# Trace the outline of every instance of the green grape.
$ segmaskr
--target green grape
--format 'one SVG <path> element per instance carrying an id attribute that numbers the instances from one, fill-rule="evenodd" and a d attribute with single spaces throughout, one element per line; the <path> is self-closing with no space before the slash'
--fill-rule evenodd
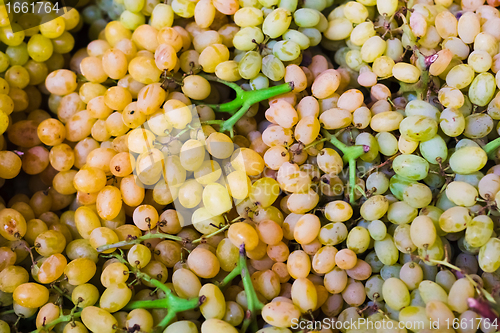
<path id="1" fill-rule="evenodd" d="M 309 42 L 311 47 L 317 46 L 322 40 L 322 36 L 321 32 L 317 29 L 313 28 L 299 28 L 299 32 L 300 32 L 305 35 L 309 38 Z"/>
<path id="2" fill-rule="evenodd" d="M 228 211 L 232 208 L 232 201 L 230 196 L 226 188 L 222 185 L 215 183 L 206 186 L 203 191 L 203 203 L 206 209 L 214 216 L 220 215 Z"/>
<path id="3" fill-rule="evenodd" d="M 399 129 L 402 135 L 412 140 L 417 141 L 425 141 L 429 140 L 435 136 L 438 128 L 436 120 L 422 116 L 416 115 L 414 116 L 409 116 L 403 119 L 400 124 Z"/>
<path id="4" fill-rule="evenodd" d="M 284 8 L 277 8 L 270 13 L 264 20 L 262 27 L 263 33 L 274 39 L 279 37 L 285 33 L 288 29 L 291 23 L 292 17 L 291 12 Z"/>
<path id="5" fill-rule="evenodd" d="M 450 309 L 458 313 L 462 313 L 469 309 L 468 302 L 467 303 L 468 298 L 473 298 L 475 294 L 475 289 L 473 284 L 468 279 L 464 277 L 465 278 L 458 279 L 452 286 L 449 292 L 447 304 Z"/>
<path id="6" fill-rule="evenodd" d="M 0 135 L 4 133 L 7 129 L 9 125 L 9 116 L 2 110 L 0 110 Z"/>
<path id="7" fill-rule="evenodd" d="M 480 215 L 473 218 L 467 226 L 465 234 L 465 239 L 467 243 L 474 247 L 481 247 L 487 243 L 492 236 L 493 228 L 493 222 L 489 216 L 485 215 Z"/>
<path id="8" fill-rule="evenodd" d="M 366 188 L 371 191 L 371 193 L 376 195 L 381 194 L 383 194 L 388 190 L 390 182 L 388 178 L 381 172 L 375 172 L 371 174 L 367 177 L 366 184 Z"/>
<path id="9" fill-rule="evenodd" d="M 19 65 L 15 65 L 11 67 L 5 72 L 5 78 L 9 84 L 9 86 L 14 88 L 23 89 L 29 84 L 30 78 L 29 72 L 23 67 Z"/>
<path id="10" fill-rule="evenodd" d="M 462 89 L 468 86 L 473 81 L 474 77 L 474 70 L 469 65 L 463 64 L 455 66 L 450 70 L 446 76 L 446 82 L 448 86 L 454 87 L 458 89 Z"/>
<path id="11" fill-rule="evenodd" d="M 453 273 L 451 271 L 447 270 L 442 270 L 437 273 L 435 281 L 438 285 L 439 284 L 448 294 L 452 286 L 457 279 Z"/>
<path id="12" fill-rule="evenodd" d="M 27 49 L 27 44 L 23 42 L 19 45 L 15 46 L 10 46 L 6 49 L 5 54 L 8 56 L 10 64 L 13 66 L 15 65 L 19 65 L 21 66 L 25 64 L 29 59 L 29 55 Z"/>
<path id="13" fill-rule="evenodd" d="M 375 254 L 376 252 L 377 256 L 384 265 L 393 265 L 398 262 L 399 257 L 399 253 L 397 248 L 394 244 L 393 238 L 389 235 L 387 233 L 382 240 L 376 240 L 374 244 Z"/>
<path id="14" fill-rule="evenodd" d="M 348 248 L 358 254 L 363 253 L 367 250 L 370 244 L 370 235 L 367 229 L 362 227 L 357 226 L 352 229 L 348 234 L 346 243 Z"/>
<path id="15" fill-rule="evenodd" d="M 411 329 L 417 327 L 420 329 L 430 330 L 430 323 L 427 317 L 425 307 L 421 306 L 408 306 L 400 311 L 399 316 L 399 325 L 404 328 Z"/>
<path id="16" fill-rule="evenodd" d="M 366 201 L 365 201 L 361 207 L 360 213 L 363 218 L 370 221 L 379 219 L 383 217 L 387 211 L 389 207 L 389 202 L 384 196 L 380 195 L 376 195 L 371 197 Z"/>
<path id="17" fill-rule="evenodd" d="M 372 135 L 370 133 L 364 132 L 365 133 L 361 133 L 356 137 L 355 144 L 358 145 L 365 145 L 369 147 L 369 151 L 365 153 L 360 157 L 363 161 L 370 162 L 374 161 L 377 157 L 379 152 L 379 146 L 376 138 Z"/>
<path id="18" fill-rule="evenodd" d="M 365 286 L 365 292 L 368 298 L 371 300 L 383 301 L 382 287 L 384 282 L 384 281 L 381 276 L 377 274 L 378 275 L 373 275 L 366 281 Z"/>
<path id="19" fill-rule="evenodd" d="M 256 90 L 268 88 L 269 86 L 269 80 L 265 75 L 261 74 L 259 74 L 254 78 L 249 81 L 251 82 L 249 82 L 252 89 L 252 90 Z"/>
<path id="20" fill-rule="evenodd" d="M 479 253 L 478 258 L 478 262 L 481 269 L 485 272 L 491 273 L 497 270 L 500 266 L 500 258 L 498 254 L 500 250 L 500 240 L 497 238 L 491 238 L 486 244 L 481 247 Z"/>
<path id="21" fill-rule="evenodd" d="M 429 217 L 425 216 L 417 216 L 412 222 L 410 228 L 410 233 L 412 242 L 419 248 L 425 248 L 433 245 L 437 236 L 433 221 Z"/>
<path id="22" fill-rule="evenodd" d="M 130 30 L 134 30 L 141 25 L 145 24 L 145 16 L 141 13 L 136 13 L 126 10 L 121 13 L 120 17 L 120 21 L 123 25 L 126 28 Z"/>
<path id="23" fill-rule="evenodd" d="M 283 40 L 285 41 L 280 41 L 274 44 L 273 49 L 273 53 L 279 60 L 284 61 L 292 61 L 296 59 L 300 56 L 301 51 L 301 47 L 295 41 L 289 40 Z"/>
<path id="24" fill-rule="evenodd" d="M 457 232 L 465 229 L 467 225 L 471 222 L 472 219 L 470 215 L 470 212 L 466 207 L 453 207 L 448 209 L 440 216 L 439 221 L 442 230 L 448 232 Z"/>
<path id="25" fill-rule="evenodd" d="M 400 202 L 395 202 L 390 205 L 387 214 L 387 219 L 391 222 L 395 224 L 407 224 L 411 222 L 418 214 L 418 210 L 415 208 L 402 201 L 398 201 Z"/>
<path id="26" fill-rule="evenodd" d="M 366 65 L 366 64 L 362 59 L 360 50 L 358 50 L 354 49 L 347 52 L 345 56 L 345 61 L 348 67 L 356 71 L 360 70 L 362 66 Z"/>
<path id="27" fill-rule="evenodd" d="M 432 301 L 439 301 L 447 303 L 448 299 L 448 294 L 445 289 L 435 282 L 428 280 L 423 280 L 419 285 L 418 289 L 421 297 L 424 302 L 428 303 Z"/>
<path id="28" fill-rule="evenodd" d="M 387 132 L 381 132 L 376 135 L 376 137 L 379 148 L 380 153 L 386 156 L 391 156 L 397 153 L 398 151 L 398 141 L 396 137 L 391 133 Z"/>
<path id="29" fill-rule="evenodd" d="M 476 105 L 482 106 L 486 106 L 490 102 L 493 97 L 495 93 L 496 87 L 496 82 L 494 76 L 490 73 L 480 73 L 474 79 L 471 84 L 469 88 L 468 95 L 471 102 Z"/>
<path id="30" fill-rule="evenodd" d="M 443 244 L 443 240 L 439 237 L 437 237 L 433 245 L 425 249 L 423 248 L 418 248 L 419 257 L 420 256 L 424 258 L 425 258 L 425 263 L 427 264 L 423 266 L 430 266 L 435 264 L 427 260 L 441 260 L 444 258 L 445 252 Z M 425 253 L 425 257 L 424 257 L 424 253 Z"/>
<path id="31" fill-rule="evenodd" d="M 394 239 L 394 243 L 398 250 L 403 253 L 410 253 L 416 250 L 417 246 L 412 242 L 411 235 L 411 226 L 408 224 L 400 224 L 394 229 L 394 233 L 393 235 Z"/>
<path id="32" fill-rule="evenodd" d="M 284 8 L 291 12 L 294 12 L 297 8 L 298 4 L 298 0 L 280 0 L 279 3 L 279 7 Z"/>
<path id="33" fill-rule="evenodd" d="M 145 4 L 145 0 L 136 0 L 138 1 L 132 0 L 124 0 L 123 2 L 126 9 L 127 10 L 136 13 L 140 12 L 143 8 Z"/>
<path id="34" fill-rule="evenodd" d="M 259 73 L 262 67 L 262 59 L 259 53 L 255 51 L 248 51 L 243 57 L 238 64 L 238 71 L 242 78 L 248 79 L 252 79 L 256 77 Z M 284 75 L 284 67 L 283 69 L 283 77 Z"/>
<path id="35" fill-rule="evenodd" d="M 30 38 L 27 45 L 27 49 L 28 53 L 32 59 L 39 62 L 43 62 L 47 60 L 52 56 L 53 52 L 53 45 L 50 39 L 40 34 L 36 34 Z"/>
<path id="36" fill-rule="evenodd" d="M 405 108 L 405 112 L 406 116 L 421 116 L 431 118 L 438 122 L 440 113 L 438 109 L 431 104 L 427 102 L 420 100 L 416 99 L 411 101 L 407 104 Z"/>
<path id="37" fill-rule="evenodd" d="M 427 161 L 423 158 L 416 155 L 399 155 L 394 159 L 393 164 L 393 168 L 396 173 L 400 176 L 412 180 L 420 180 L 424 179 L 427 175 L 429 170 L 429 165 Z"/>
<path id="38" fill-rule="evenodd" d="M 404 282 L 397 278 L 390 278 L 385 280 L 382 288 L 382 292 L 384 296 L 384 299 L 387 305 L 396 310 L 400 310 L 410 304 L 410 294 Z"/>
<path id="39" fill-rule="evenodd" d="M 411 185 L 412 184 L 416 182 L 414 181 L 406 178 L 397 174 L 390 178 L 389 183 L 390 190 L 393 195 L 400 200 L 403 200 L 404 196 L 404 192 L 407 186 Z"/>
<path id="40" fill-rule="evenodd" d="M 274 81 L 278 81 L 282 79 L 285 75 L 285 67 L 280 59 L 273 55 L 266 55 L 262 60 L 262 73 L 267 76 L 270 80 Z"/>
<path id="41" fill-rule="evenodd" d="M 52 45 L 53 43 L 53 48 L 54 52 L 61 54 L 69 53 L 73 48 L 75 43 L 75 39 L 74 39 L 73 35 L 66 31 L 62 34 L 62 35 L 56 38 L 51 39 Z"/>
<path id="42" fill-rule="evenodd" d="M 0 72 L 3 72 L 9 68 L 10 64 L 10 60 L 8 55 L 0 51 Z"/>
<path id="43" fill-rule="evenodd" d="M 450 201 L 457 205 L 464 206 L 472 206 L 476 203 L 476 199 L 478 196 L 478 192 L 476 188 L 472 185 L 468 183 L 461 181 L 454 181 L 447 185 L 446 191 L 446 195 Z"/>
<path id="44" fill-rule="evenodd" d="M 256 46 L 264 41 L 264 36 L 260 28 L 256 27 L 245 27 L 236 33 L 233 39 L 233 44 L 236 49 L 243 51 L 248 51 L 253 50 Z"/>
<path id="45" fill-rule="evenodd" d="M 102 14 L 103 12 L 95 5 L 87 5 L 81 12 L 82 17 L 85 23 L 90 24 L 93 22 L 103 18 Z"/>
<path id="46" fill-rule="evenodd" d="M 429 205 L 432 200 L 432 192 L 430 188 L 424 184 L 420 183 L 415 183 L 406 187 L 403 194 L 403 200 L 409 205 L 415 208 L 422 208 Z"/>
<path id="47" fill-rule="evenodd" d="M 181 320 L 183 321 L 178 321 L 171 324 L 167 326 L 163 333 L 174 333 L 178 332 L 193 333 L 198 333 L 198 329 L 196 325 L 196 324 L 191 321 L 185 320 Z"/>
<path id="48" fill-rule="evenodd" d="M 348 235 L 348 231 L 346 226 L 342 223 L 329 223 L 322 227 L 318 236 L 318 239 L 322 245 L 336 245 L 342 243 L 346 239 Z"/>
<path id="49" fill-rule="evenodd" d="M 310 41 L 308 36 L 303 33 L 298 31 L 298 30 L 289 29 L 284 33 L 282 37 L 284 41 L 294 41 L 295 43 L 299 45 L 300 49 L 303 50 L 307 49 L 310 45 Z"/>
<path id="50" fill-rule="evenodd" d="M 370 254 L 369 252 L 365 258 L 365 261 L 369 264 L 372 269 L 372 272 L 375 273 L 379 273 L 383 267 L 385 267 L 376 254 L 375 251 L 371 251 Z"/>
<path id="51" fill-rule="evenodd" d="M 302 8 L 297 10 L 293 13 L 294 21 L 299 27 L 313 27 L 317 25 L 319 23 L 320 19 L 320 14 L 317 10 L 308 8 Z"/>
<path id="52" fill-rule="evenodd" d="M 19 24 L 15 23 L 11 23 L 10 26 L 0 28 L 0 41 L 9 46 L 15 46 L 20 45 L 23 41 L 25 37 L 25 33 L 21 26 Z"/>
<path id="53" fill-rule="evenodd" d="M 387 234 L 387 229 L 386 224 L 379 220 L 374 220 L 369 223 L 368 228 L 370 235 L 375 241 L 382 241 L 385 237 Z"/>
<path id="54" fill-rule="evenodd" d="M 446 143 L 440 135 L 437 135 L 429 140 L 420 142 L 419 147 L 420 151 L 422 155 L 429 163 L 434 164 L 438 164 L 438 158 L 441 161 L 446 161 L 448 154 L 448 149 Z"/>

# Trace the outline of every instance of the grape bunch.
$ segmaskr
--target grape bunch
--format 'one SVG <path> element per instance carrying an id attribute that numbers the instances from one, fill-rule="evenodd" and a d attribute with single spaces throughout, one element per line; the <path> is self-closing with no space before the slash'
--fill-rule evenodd
<path id="1" fill-rule="evenodd" d="M 169 1 L 107 0 L 81 4 L 57 18 L 7 14 L 6 6 L 1 7 L 0 36 L 4 52 L 0 54 L 0 142 L 0 332 L 113 333 L 117 332 L 188 333 L 264 333 L 499 332 L 500 272 L 499 250 L 500 154 L 498 61 L 500 12 L 495 1 L 472 0 L 348 1 L 314 0 L 175 0 Z M 92 39 L 84 48 L 72 50 L 83 32 Z"/>

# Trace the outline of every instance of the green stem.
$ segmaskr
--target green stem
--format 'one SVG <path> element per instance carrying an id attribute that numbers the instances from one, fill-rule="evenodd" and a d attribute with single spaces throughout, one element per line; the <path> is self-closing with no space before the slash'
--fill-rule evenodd
<path id="1" fill-rule="evenodd" d="M 150 233 L 134 239 L 122 241 L 115 243 L 101 246 L 97 248 L 97 252 L 102 252 L 114 248 L 119 248 L 125 246 L 139 244 L 144 241 L 151 239 L 169 239 L 177 241 L 183 241 L 184 239 L 180 237 L 168 234 L 158 233 L 154 234 Z M 191 242 L 194 244 L 200 243 L 204 240 L 222 232 L 229 228 L 229 225 L 225 225 L 225 226 L 214 232 L 208 235 L 205 235 Z"/>
<path id="2" fill-rule="evenodd" d="M 317 140 L 303 147 L 303 150 L 306 150 L 317 145 L 318 144 L 322 142 L 330 140 L 327 138 L 323 138 L 318 140 Z"/>
<path id="3" fill-rule="evenodd" d="M 219 125 L 223 125 L 224 121 L 222 120 L 209 120 L 201 122 L 201 125 L 210 125 L 214 124 Z"/>
<path id="4" fill-rule="evenodd" d="M 168 310 L 167 314 L 161 321 L 157 326 L 155 329 L 155 332 L 163 332 L 163 331 L 171 321 L 175 318 L 176 314 L 175 312 L 169 311 Z"/>
<path id="5" fill-rule="evenodd" d="M 418 82 L 412 84 L 400 83 L 400 93 L 407 92 L 416 92 L 420 100 L 422 100 L 426 97 L 429 83 L 431 79 L 428 69 L 428 65 L 426 62 L 426 58 L 417 48 L 417 38 L 412 31 L 408 23 L 411 13 L 408 9 L 406 18 L 402 13 L 400 16 L 403 22 L 401 27 L 403 31 L 408 37 L 416 55 L 417 55 L 417 66 L 421 71 L 421 76 Z M 408 8 L 411 8 L 413 1 L 408 2 Z"/>
<path id="6" fill-rule="evenodd" d="M 478 294 L 482 294 L 488 301 L 494 304 L 496 304 L 496 302 L 492 295 L 479 285 L 478 284 L 470 275 L 465 273 L 462 269 L 457 266 L 450 263 L 444 260 L 428 259 L 426 259 L 430 262 L 450 268 L 463 274 L 475 288 L 478 293 Z"/>
<path id="7" fill-rule="evenodd" d="M 169 234 L 160 233 L 152 234 L 154 233 L 150 233 L 139 237 L 138 237 L 134 239 L 121 241 L 116 243 L 104 245 L 97 248 L 97 252 L 102 252 L 110 249 L 122 247 L 123 246 L 139 244 L 144 241 L 146 240 L 153 239 L 169 239 L 177 241 L 182 241 L 183 239 L 182 238 L 177 236 L 173 236 Z"/>
<path id="8" fill-rule="evenodd" d="M 238 264 L 241 274 L 244 288 L 247 300 L 248 311 L 243 322 L 242 328 L 240 331 L 241 333 L 245 333 L 249 325 L 253 326 L 252 327 L 252 331 L 254 332 L 258 330 L 257 326 L 256 317 L 257 312 L 263 309 L 264 305 L 258 298 L 252 283 L 250 274 L 247 267 L 246 260 L 246 256 L 245 245 L 241 244 L 239 252 L 239 260 Z"/>
<path id="9" fill-rule="evenodd" d="M 74 318 L 78 318 L 81 316 L 81 312 L 74 312 L 72 313 L 67 315 L 63 315 L 36 330 L 35 330 L 30 333 L 35 333 L 48 332 L 50 328 L 51 328 L 62 322 L 68 322 L 74 319 Z"/>
<path id="10" fill-rule="evenodd" d="M 12 310 L 8 310 L 1 312 L 0 311 L 0 316 L 11 314 L 16 312 L 15 311 L 14 309 L 10 309 Z"/>
<path id="11" fill-rule="evenodd" d="M 207 235 L 204 235 L 198 239 L 195 240 L 191 243 L 194 244 L 201 243 L 201 242 L 218 234 L 223 232 L 229 228 L 230 224 L 228 224 L 216 231 Z"/>
<path id="12" fill-rule="evenodd" d="M 369 146 L 360 145 L 348 146 L 339 140 L 335 135 L 331 135 L 325 128 L 322 131 L 323 136 L 328 140 L 343 153 L 343 161 L 349 163 L 349 200 L 351 204 L 355 204 L 356 171 L 356 159 L 358 158 L 369 150 Z"/>
<path id="13" fill-rule="evenodd" d="M 165 297 L 160 299 L 152 300 L 142 300 L 129 302 L 122 310 L 147 309 L 168 309 L 168 314 L 155 328 L 156 331 L 162 331 L 174 318 L 178 312 L 194 309 L 198 307 L 206 300 L 206 296 L 199 296 L 201 297 L 186 300 L 175 295 L 170 288 L 161 282 L 151 277 L 147 274 L 143 273 L 135 267 L 133 267 L 119 254 L 114 253 L 109 256 L 114 257 L 129 267 L 129 268 L 137 278 L 151 283 L 155 287 L 165 292 Z"/>
<path id="14" fill-rule="evenodd" d="M 483 146 L 483 149 L 486 153 L 490 159 L 494 159 L 496 150 L 500 147 L 500 138 L 498 138 L 494 140 Z"/>
<path id="15" fill-rule="evenodd" d="M 72 302 L 72 298 L 61 289 L 57 286 L 55 285 L 50 286 L 58 293 L 62 296 L 65 297 Z"/>
<path id="16" fill-rule="evenodd" d="M 241 266 L 238 264 L 222 281 L 214 283 L 221 289 L 228 285 L 231 281 L 239 275 L 241 274 Z"/>
<path id="17" fill-rule="evenodd" d="M 225 81 L 211 75 L 205 75 L 199 74 L 208 80 L 221 83 L 235 90 L 236 94 L 236 98 L 230 102 L 222 104 L 204 104 L 219 112 L 226 112 L 232 114 L 230 118 L 224 122 L 220 129 L 220 132 L 231 131 L 235 124 L 248 110 L 252 105 L 273 97 L 292 91 L 294 87 L 293 82 L 291 82 L 263 89 L 257 90 L 246 91 L 234 83 Z M 203 103 L 199 102 L 197 103 L 201 104 Z"/>

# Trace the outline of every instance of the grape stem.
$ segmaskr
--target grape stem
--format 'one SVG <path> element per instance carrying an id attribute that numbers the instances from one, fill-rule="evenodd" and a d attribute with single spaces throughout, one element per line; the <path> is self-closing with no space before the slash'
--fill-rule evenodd
<path id="1" fill-rule="evenodd" d="M 417 42 L 417 38 L 412 31 L 408 23 L 411 13 L 408 9 L 406 16 L 401 13 L 398 14 L 403 22 L 402 28 L 403 32 L 407 35 L 417 57 L 417 66 L 421 71 L 421 76 L 418 82 L 410 84 L 402 82 L 400 82 L 400 88 L 399 93 L 410 92 L 416 92 L 419 99 L 422 100 L 427 97 L 429 82 L 430 84 L 431 78 L 428 69 L 431 63 L 429 63 L 428 59 L 433 59 L 434 62 L 437 58 L 435 55 L 431 58 L 427 58 L 416 48 Z M 411 8 L 413 1 L 410 1 L 408 7 Z"/>
<path id="2" fill-rule="evenodd" d="M 56 292 L 60 294 L 60 296 L 64 297 L 71 301 L 72 301 L 72 298 L 70 296 L 57 286 L 56 285 L 52 285 L 51 288 L 55 290 Z"/>
<path id="3" fill-rule="evenodd" d="M 478 299 L 472 298 L 468 298 L 467 302 L 468 302 L 470 308 L 476 311 L 476 312 L 484 317 L 488 317 L 492 316 L 491 321 L 500 319 L 500 317 L 492 311 L 492 309 L 500 313 L 500 308 L 497 303 L 493 296 L 474 280 L 470 275 L 466 273 L 460 268 L 452 264 L 445 260 L 426 259 L 428 261 L 440 265 L 447 267 L 460 273 L 473 285 L 477 292 L 482 298 Z"/>
<path id="4" fill-rule="evenodd" d="M 169 239 L 177 241 L 183 241 L 183 238 L 175 236 L 169 234 L 159 233 L 154 234 L 150 233 L 145 235 L 131 239 L 122 241 L 116 243 L 99 246 L 96 250 L 98 252 L 102 252 L 110 249 L 123 247 L 124 246 L 140 244 L 142 242 L 151 239 Z"/>
<path id="5" fill-rule="evenodd" d="M 247 311 L 241 328 L 239 333 L 245 333 L 249 326 L 252 326 L 252 331 L 254 332 L 258 330 L 256 319 L 255 317 L 257 312 L 263 309 L 264 305 L 258 298 L 252 283 L 250 273 L 249 273 L 246 261 L 246 254 L 245 245 L 241 243 L 239 250 L 239 258 L 237 266 L 221 281 L 214 283 L 220 288 L 227 286 L 233 279 L 239 275 L 241 275 L 245 292 L 247 299 L 248 310 Z"/>
<path id="6" fill-rule="evenodd" d="M 356 159 L 365 153 L 369 151 L 369 146 L 364 145 L 360 145 L 348 146 L 346 145 L 338 139 L 337 139 L 335 135 L 331 135 L 326 129 L 322 129 L 322 133 L 325 138 L 343 153 L 343 161 L 349 163 L 349 200 L 352 206 L 355 202 L 356 178 Z"/>
<path id="7" fill-rule="evenodd" d="M 9 309 L 11 310 L 5 310 L 7 311 L 0 312 L 0 316 L 11 314 L 15 313 L 15 310 L 13 309 Z"/>
<path id="8" fill-rule="evenodd" d="M 77 307 L 75 306 L 72 310 L 70 314 L 66 315 L 61 315 L 56 319 L 47 324 L 44 325 L 38 329 L 31 332 L 32 333 L 36 333 L 47 332 L 53 327 L 60 323 L 73 321 L 75 318 L 79 318 L 81 315 L 81 310 L 80 312 L 76 312 Z"/>
<path id="9" fill-rule="evenodd" d="M 168 310 L 167 314 L 155 328 L 154 332 L 162 332 L 166 327 L 175 317 L 180 312 L 197 308 L 206 300 L 206 296 L 203 295 L 199 297 L 186 300 L 175 295 L 170 288 L 161 282 L 151 277 L 147 274 L 142 272 L 137 268 L 132 266 L 119 254 L 114 253 L 109 255 L 117 259 L 128 267 L 138 279 L 145 281 L 151 284 L 156 288 L 163 291 L 165 294 L 164 298 L 153 300 L 142 300 L 129 302 L 122 310 L 128 311 L 136 309 L 166 309 Z"/>
<path id="10" fill-rule="evenodd" d="M 263 89 L 247 91 L 243 90 L 240 86 L 235 83 L 222 80 L 212 75 L 198 74 L 201 76 L 210 81 L 218 82 L 232 88 L 236 93 L 236 97 L 233 101 L 221 104 L 205 104 L 200 101 L 194 103 L 205 105 L 212 108 L 218 112 L 226 112 L 231 114 L 231 117 L 223 122 L 220 128 L 220 132 L 230 131 L 232 134 L 233 128 L 236 123 L 248 110 L 252 105 L 276 96 L 287 93 L 293 90 L 294 86 L 293 82 L 291 82 Z"/>
<path id="11" fill-rule="evenodd" d="M 496 150 L 500 147 L 500 138 L 498 138 L 494 140 L 483 146 L 483 150 L 485 151 L 489 158 L 490 159 L 494 159 Z"/>
<path id="12" fill-rule="evenodd" d="M 182 237 L 174 236 L 169 234 L 159 233 L 154 234 L 150 233 L 139 237 L 128 240 L 121 241 L 116 243 L 104 245 L 99 247 L 96 249 L 99 253 L 110 249 L 123 247 L 124 246 L 139 244 L 144 241 L 151 239 L 170 239 L 176 241 L 188 241 Z M 195 240 L 189 242 L 193 244 L 200 243 L 207 239 L 224 231 L 229 228 L 229 223 L 212 233 L 207 235 L 203 235 L 203 236 Z"/>

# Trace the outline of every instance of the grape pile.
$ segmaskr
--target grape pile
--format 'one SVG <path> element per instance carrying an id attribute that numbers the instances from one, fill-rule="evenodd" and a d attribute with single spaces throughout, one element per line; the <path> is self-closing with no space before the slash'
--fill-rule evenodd
<path id="1" fill-rule="evenodd" d="M 246 333 L 361 333 L 500 332 L 500 48 L 500 2 L 496 0 L 357 0 L 97 0 L 63 8 L 63 15 L 12 12 L 9 3 L 0 5 L 0 332 L 61 333 Z"/>

